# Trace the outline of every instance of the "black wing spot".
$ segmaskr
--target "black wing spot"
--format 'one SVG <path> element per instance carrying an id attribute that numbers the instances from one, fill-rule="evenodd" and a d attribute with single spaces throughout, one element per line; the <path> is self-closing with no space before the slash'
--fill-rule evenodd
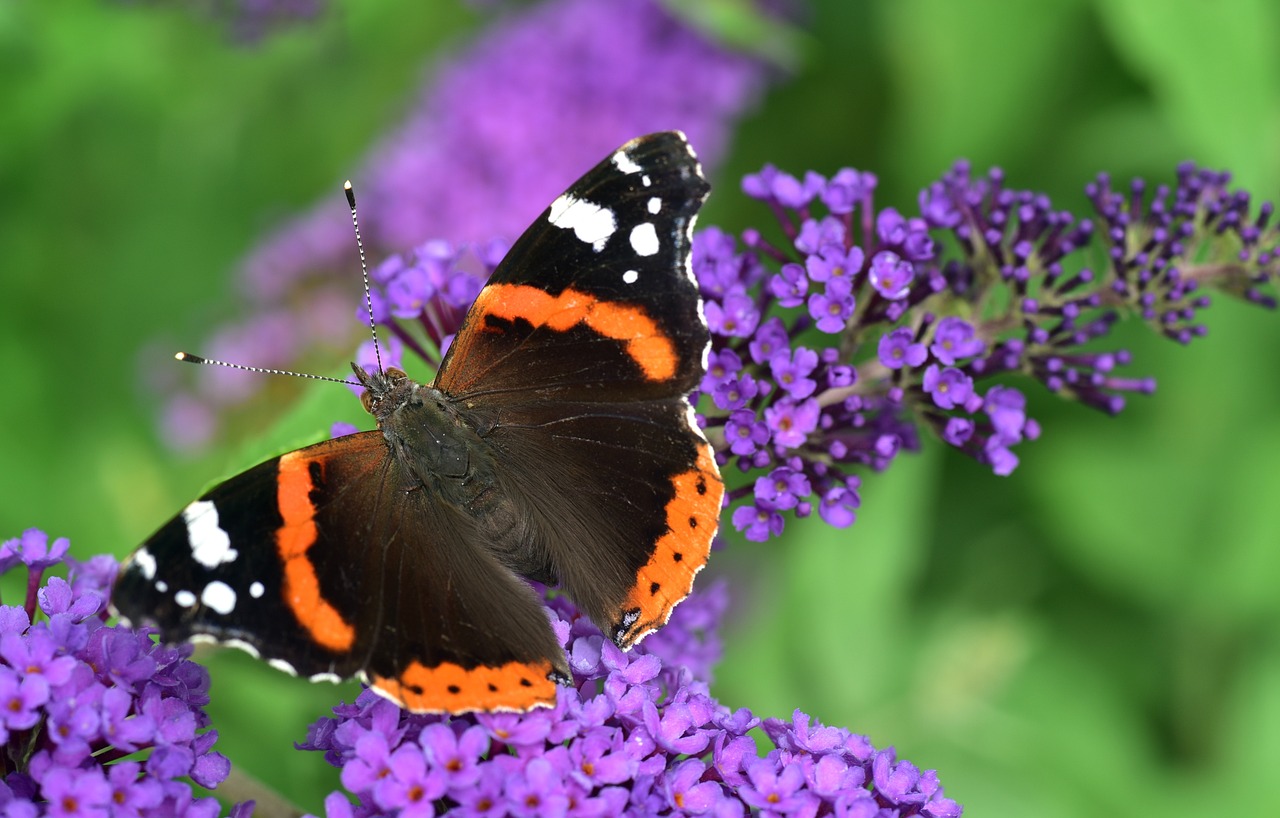
<path id="1" fill-rule="evenodd" d="M 661 587 L 660 583 L 652 582 L 650 587 L 650 591 L 651 595 L 657 594 Z"/>
<path id="2" fill-rule="evenodd" d="M 488 686 L 488 690 L 491 692 L 497 692 L 498 690 L 497 686 L 489 682 Z"/>
<path id="3" fill-rule="evenodd" d="M 697 493 L 700 495 L 706 494 L 707 490 L 707 485 L 704 477 L 699 476 L 696 486 Z"/>
<path id="4" fill-rule="evenodd" d="M 460 686 L 455 685 L 449 685 L 446 690 L 451 694 L 457 694 L 461 692 Z"/>
<path id="5" fill-rule="evenodd" d="M 410 692 L 415 695 L 423 695 L 425 691 L 423 687 L 419 685 L 413 684 L 415 685 L 408 685 L 407 687 Z"/>
<path id="6" fill-rule="evenodd" d="M 532 682 L 526 678 L 522 677 L 520 680 L 520 685 L 523 687 L 532 687 Z"/>
<path id="7" fill-rule="evenodd" d="M 696 518 L 691 516 L 689 519 L 689 524 L 690 528 L 698 528 L 698 522 Z"/>
<path id="8" fill-rule="evenodd" d="M 678 562 L 682 561 L 683 557 L 682 552 L 673 552 L 673 561 Z"/>

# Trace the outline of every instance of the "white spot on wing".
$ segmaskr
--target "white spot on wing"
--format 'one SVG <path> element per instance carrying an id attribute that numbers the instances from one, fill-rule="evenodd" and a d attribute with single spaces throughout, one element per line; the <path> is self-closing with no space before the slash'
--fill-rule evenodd
<path id="1" fill-rule="evenodd" d="M 337 684 L 343 681 L 342 677 L 330 672 L 322 672 L 310 676 L 308 680 L 313 683 L 324 682 Z"/>
<path id="2" fill-rule="evenodd" d="M 633 270 L 626 270 L 623 275 L 623 281 L 627 284 L 634 284 L 638 279 L 639 275 L 637 271 Z"/>
<path id="3" fill-rule="evenodd" d="M 265 589 L 261 582 L 255 581 L 250 586 L 249 591 L 251 596 L 256 599 L 263 596 Z"/>
<path id="4" fill-rule="evenodd" d="M 156 558 L 144 547 L 136 551 L 132 558 L 132 562 L 137 566 L 146 580 L 150 581 L 154 579 L 157 568 Z"/>
<path id="5" fill-rule="evenodd" d="M 612 210 L 585 200 L 577 199 L 565 192 L 550 205 L 549 220 L 551 224 L 566 229 L 572 229 L 579 240 L 591 245 L 596 252 L 603 249 L 608 239 L 616 231 L 616 221 Z"/>
<path id="6" fill-rule="evenodd" d="M 274 658 L 276 659 L 269 659 L 268 662 L 269 666 L 293 676 L 298 676 L 296 669 L 288 662 L 282 659 Z"/>
<path id="7" fill-rule="evenodd" d="M 162 580 L 157 580 L 155 583 L 155 589 L 161 593 L 164 593 L 168 591 L 168 583 Z"/>
<path id="8" fill-rule="evenodd" d="M 611 159 L 616 168 L 623 174 L 629 174 L 637 172 L 641 170 L 641 166 L 636 163 L 624 150 L 619 150 L 612 155 Z"/>
<path id="9" fill-rule="evenodd" d="M 174 597 L 175 603 L 181 607 L 186 608 L 193 607 L 196 603 L 196 595 L 192 592 L 186 589 L 177 591 Z"/>
<path id="10" fill-rule="evenodd" d="M 229 615 L 235 608 L 237 596 L 234 590 L 223 581 L 214 581 L 206 585 L 201 594 L 201 602 L 216 612 L 222 615 Z"/>
<path id="11" fill-rule="evenodd" d="M 642 176 L 642 183 L 644 187 L 650 187 L 652 183 L 650 178 L 647 174 Z"/>
<path id="12" fill-rule="evenodd" d="M 208 501 L 194 501 L 183 510 L 182 515 L 188 531 L 188 538 L 193 558 L 205 567 L 212 569 L 223 563 L 233 562 L 239 553 L 231 547 L 229 534 L 219 527 L 219 516 L 215 503 Z"/>
<path id="13" fill-rule="evenodd" d="M 650 214 L 657 214 L 660 212 L 662 203 L 660 197 L 651 197 L 647 203 L 647 207 Z"/>
<path id="14" fill-rule="evenodd" d="M 660 244 L 653 223 L 646 222 L 635 226 L 632 230 L 630 236 L 630 242 L 635 252 L 641 256 L 653 256 L 660 250 Z"/>

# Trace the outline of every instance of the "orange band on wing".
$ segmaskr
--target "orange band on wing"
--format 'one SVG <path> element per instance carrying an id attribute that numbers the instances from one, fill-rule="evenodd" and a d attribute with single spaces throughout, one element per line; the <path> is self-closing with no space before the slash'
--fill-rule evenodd
<path id="1" fill-rule="evenodd" d="M 329 650 L 341 652 L 349 651 L 355 640 L 355 630 L 322 596 L 314 568 L 307 555 L 319 534 L 314 519 L 315 509 L 310 498 L 313 487 L 308 460 L 294 451 L 282 456 L 279 461 L 277 501 L 283 524 L 276 534 L 276 546 L 284 567 L 283 591 L 286 603 L 294 613 L 298 621 L 318 643 Z"/>
<path id="2" fill-rule="evenodd" d="M 451 662 L 430 668 L 416 661 L 396 678 L 372 676 L 369 684 L 411 711 L 421 713 L 454 713 L 501 710 L 520 711 L 554 704 L 556 683 L 549 677 L 552 671 L 551 662 L 545 661 L 528 664 L 513 661 L 497 667 L 478 666 L 469 670 Z"/>
<path id="3" fill-rule="evenodd" d="M 476 315 L 492 315 L 508 321 L 523 320 L 535 326 L 544 326 L 562 333 L 581 323 L 606 337 L 623 343 L 627 353 L 638 365 L 648 380 L 661 381 L 674 377 L 680 362 L 673 342 L 641 307 L 603 301 L 583 292 L 568 287 L 556 297 L 535 286 L 511 284 L 490 284 L 483 289 L 475 303 Z"/>
<path id="4" fill-rule="evenodd" d="M 690 593 L 695 575 L 706 564 L 718 523 L 724 488 L 710 446 L 700 442 L 696 468 L 672 477 L 674 496 L 666 506 L 667 532 L 658 539 L 648 563 L 637 571 L 635 585 L 623 606 L 623 611 L 639 610 L 639 615 L 619 645 L 627 650 L 650 631 L 666 623 L 674 607 Z"/>

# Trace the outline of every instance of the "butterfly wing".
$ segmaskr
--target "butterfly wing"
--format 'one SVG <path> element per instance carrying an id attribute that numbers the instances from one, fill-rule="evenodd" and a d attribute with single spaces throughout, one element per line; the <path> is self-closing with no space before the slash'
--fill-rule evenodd
<path id="1" fill-rule="evenodd" d="M 164 526 L 126 562 L 112 597 L 120 617 L 138 624 L 155 624 L 166 642 L 205 639 L 235 645 L 269 660 L 273 666 L 312 678 L 361 677 L 381 693 L 417 712 L 465 712 L 471 710 L 520 710 L 554 701 L 555 682 L 568 680 L 568 667 L 542 606 L 528 585 L 472 543 L 476 537 L 471 519 L 431 497 L 390 453 L 381 432 L 367 432 L 326 441 L 270 460 L 219 485 Z"/>
<path id="2" fill-rule="evenodd" d="M 526 574 L 546 565 L 588 616 L 625 648 L 667 620 L 673 607 L 690 592 L 694 576 L 705 564 L 717 523 L 723 489 L 712 451 L 696 424 L 688 397 L 703 375 L 710 338 L 689 263 L 692 225 L 709 188 L 683 135 L 670 131 L 632 140 L 591 170 L 553 203 L 517 241 L 475 301 L 434 383 L 465 407 L 502 464 L 502 488 L 531 523 Z"/>

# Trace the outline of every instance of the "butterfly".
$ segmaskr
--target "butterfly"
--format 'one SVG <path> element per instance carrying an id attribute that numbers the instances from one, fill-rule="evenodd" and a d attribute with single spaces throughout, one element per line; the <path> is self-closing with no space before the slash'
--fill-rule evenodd
<path id="1" fill-rule="evenodd" d="M 242 648 L 277 668 L 318 681 L 357 677 L 384 696 L 415 712 L 519 711 L 554 704 L 557 684 L 571 684 L 569 664 L 530 581 L 559 586 L 618 647 L 628 649 L 666 622 L 708 560 L 724 490 L 713 451 L 699 427 L 690 399 L 706 369 L 710 338 L 690 260 L 691 227 L 710 188 L 683 133 L 665 131 L 631 140 L 593 167 L 550 205 L 513 245 L 473 302 L 433 381 L 422 385 L 398 369 L 352 367 L 377 429 L 327 440 L 268 460 L 217 485 L 166 523 L 125 561 L 112 593 L 112 609 L 123 621 L 155 628 L 163 642 L 212 641 Z"/>

